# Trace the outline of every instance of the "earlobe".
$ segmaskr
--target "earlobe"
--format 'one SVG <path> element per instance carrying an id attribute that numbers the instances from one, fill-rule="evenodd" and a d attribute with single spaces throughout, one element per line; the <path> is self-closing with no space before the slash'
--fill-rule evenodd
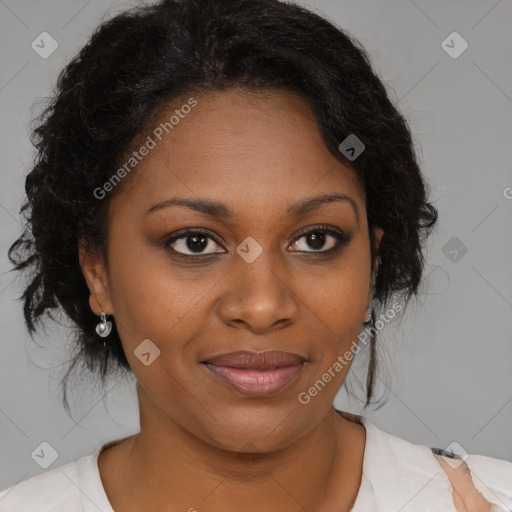
<path id="1" fill-rule="evenodd" d="M 370 305 L 367 311 L 367 313 L 365 318 L 363 322 L 363 324 L 367 324 L 371 322 L 372 312 L 373 314 L 373 309 L 371 305 Z"/>

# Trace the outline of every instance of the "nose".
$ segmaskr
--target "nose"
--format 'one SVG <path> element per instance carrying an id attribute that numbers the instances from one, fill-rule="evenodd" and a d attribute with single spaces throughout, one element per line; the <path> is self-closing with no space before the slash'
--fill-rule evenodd
<path id="1" fill-rule="evenodd" d="M 221 319 L 225 324 L 236 327 L 245 327 L 256 333 L 261 333 L 291 325 L 297 321 L 299 310 L 297 299 L 292 291 L 289 273 L 285 274 L 267 258 L 264 251 L 253 263 L 248 263 L 242 259 L 236 261 L 235 266 L 227 275 L 225 285 L 226 292 L 222 296 L 219 311 Z"/>

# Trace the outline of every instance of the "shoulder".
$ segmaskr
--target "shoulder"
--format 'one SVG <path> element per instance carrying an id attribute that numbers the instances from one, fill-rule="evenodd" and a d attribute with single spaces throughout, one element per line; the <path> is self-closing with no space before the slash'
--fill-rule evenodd
<path id="1" fill-rule="evenodd" d="M 105 448 L 121 442 L 124 438 L 105 443 L 97 447 L 95 452 L 81 457 L 76 460 L 49 470 L 20 482 L 0 492 L 0 512 L 114 512 L 105 493 L 99 472 L 97 461 L 99 453 Z"/>
<path id="2" fill-rule="evenodd" d="M 469 467 L 476 485 L 483 485 L 487 482 L 506 491 L 512 499 L 512 462 L 488 456 L 474 454 L 470 454 L 465 461 Z"/>
<path id="3" fill-rule="evenodd" d="M 40 512 L 69 512 L 81 510 L 77 487 L 73 484 L 77 476 L 77 462 L 71 462 L 49 470 L 20 482 L 0 492 L 0 511 L 5 512 L 27 512 L 36 510 Z"/>
<path id="4" fill-rule="evenodd" d="M 367 453 L 365 453 L 364 470 L 369 478 L 378 499 L 382 496 L 386 506 L 383 510 L 402 510 L 403 512 L 417 510 L 420 504 L 429 504 L 440 509 L 453 510 L 453 483 L 431 447 L 411 442 L 387 432 L 364 417 L 362 419 L 367 430 Z M 471 475 L 474 486 L 489 502 L 505 507 L 512 507 L 512 463 L 507 461 L 487 456 L 470 454 L 464 460 Z M 447 457 L 441 457 L 446 461 Z"/>

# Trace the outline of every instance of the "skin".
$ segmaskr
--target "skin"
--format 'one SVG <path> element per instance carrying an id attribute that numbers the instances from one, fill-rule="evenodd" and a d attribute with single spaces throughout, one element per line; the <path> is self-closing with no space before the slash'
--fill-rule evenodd
<path id="1" fill-rule="evenodd" d="M 368 230 L 364 189 L 351 168 L 340 163 L 327 149 L 308 103 L 294 92 L 229 91 L 196 95 L 198 104 L 138 165 L 135 172 L 115 192 L 109 207 L 108 269 L 101 255 L 80 248 L 80 263 L 90 291 L 90 306 L 98 316 L 101 308 L 114 318 L 127 358 L 136 377 L 140 416 L 140 433 L 100 453 L 98 463 L 102 481 L 113 508 L 124 512 L 150 510 L 246 511 L 277 510 L 287 512 L 331 510 L 349 511 L 360 487 L 366 434 L 364 427 L 337 415 L 332 403 L 350 368 L 350 360 L 309 404 L 301 404 L 296 396 L 310 387 L 357 340 L 372 297 L 370 235 L 379 243 L 384 233 L 381 229 Z M 259 351 L 273 348 L 293 352 L 309 358 L 297 380 L 273 397 L 247 398 L 210 376 L 199 362 L 218 354 L 242 349 Z M 235 214 L 229 221 L 179 205 L 145 214 L 152 206 L 173 196 L 221 201 Z M 192 262 L 190 256 L 173 253 L 172 248 L 190 254 L 185 237 L 165 249 L 164 242 L 179 230 L 201 227 L 216 235 L 201 252 L 214 254 Z M 350 243 L 327 256 L 320 253 L 338 243 L 329 233 L 320 252 L 298 231 L 328 225 L 350 234 Z M 358 215 L 347 200 L 321 204 L 299 217 L 286 217 L 286 208 L 306 198 L 335 193 L 351 197 Z M 146 367 L 133 352 L 147 338 L 160 350 L 160 355 Z M 264 251 L 249 264 L 235 250 L 250 235 Z M 174 103 L 154 124 L 168 119 L 176 107 Z M 255 452 L 246 458 L 239 452 Z"/>
<path id="2" fill-rule="evenodd" d="M 448 458 L 435 454 L 436 458 L 448 477 L 452 486 L 452 495 L 457 512 L 488 512 L 492 509 L 492 504 L 486 500 L 484 496 L 477 490 L 474 484 L 469 467 L 465 462 L 461 462 L 452 467 L 453 462 Z"/>

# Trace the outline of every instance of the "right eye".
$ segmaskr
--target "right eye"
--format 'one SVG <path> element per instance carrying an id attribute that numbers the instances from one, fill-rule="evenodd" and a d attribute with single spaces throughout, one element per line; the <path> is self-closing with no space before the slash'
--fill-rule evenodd
<path id="1" fill-rule="evenodd" d="M 166 248 L 170 248 L 177 253 L 184 256 L 206 256 L 221 252 L 225 252 L 215 240 L 210 233 L 202 230 L 190 230 L 182 233 L 178 236 L 175 236 L 166 242 L 164 246 Z M 208 249 L 214 249 L 216 245 L 221 250 L 215 250 L 208 252 L 202 252 Z"/>

